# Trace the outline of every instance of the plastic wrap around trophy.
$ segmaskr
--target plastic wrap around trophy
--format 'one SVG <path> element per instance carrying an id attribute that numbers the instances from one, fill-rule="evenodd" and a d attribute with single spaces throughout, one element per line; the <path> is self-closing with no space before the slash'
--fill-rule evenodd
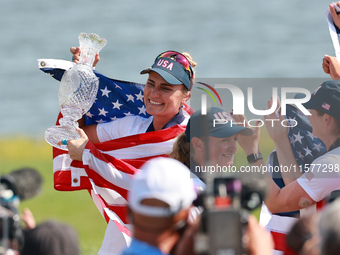
<path id="1" fill-rule="evenodd" d="M 81 52 L 78 64 L 65 71 L 60 83 L 58 98 L 61 111 L 63 117 L 59 121 L 60 126 L 54 126 L 46 130 L 45 135 L 45 140 L 53 146 L 60 149 L 67 150 L 67 145 L 58 145 L 57 143 L 62 140 L 72 140 L 80 138 L 80 136 L 75 128 L 78 127 L 78 120 L 90 109 L 94 102 L 98 91 L 99 83 L 98 77 L 94 73 L 92 68 L 96 53 L 97 53 L 105 46 L 107 41 L 96 34 L 90 33 L 91 34 L 82 33 L 78 36 Z"/>

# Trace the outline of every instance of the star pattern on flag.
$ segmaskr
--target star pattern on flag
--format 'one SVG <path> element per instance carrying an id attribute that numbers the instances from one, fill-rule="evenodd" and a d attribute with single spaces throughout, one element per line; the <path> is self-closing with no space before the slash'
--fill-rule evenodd
<path id="1" fill-rule="evenodd" d="M 300 130 L 297 134 L 293 134 L 295 138 L 295 141 L 297 141 L 301 144 L 302 144 L 302 140 L 304 137 L 300 135 Z"/>
<path id="2" fill-rule="evenodd" d="M 288 133 L 289 142 L 290 142 L 292 150 L 298 165 L 304 166 L 306 164 L 310 164 L 318 157 L 325 153 L 326 149 L 322 141 L 314 135 L 312 133 L 312 128 L 310 123 L 308 117 L 294 107 L 287 105 L 286 112 L 286 117 L 288 120 L 291 119 L 296 121 L 297 125 L 289 128 Z"/>
<path id="3" fill-rule="evenodd" d="M 296 141 L 294 137 L 295 136 L 289 136 L 289 138 L 291 145 L 293 145 L 295 148 L 295 143 Z"/>
<path id="4" fill-rule="evenodd" d="M 301 151 L 297 151 L 297 153 L 300 159 L 303 159 L 305 157 L 303 156 Z"/>
<path id="5" fill-rule="evenodd" d="M 127 113 L 123 113 L 126 115 L 124 116 L 129 116 L 134 115 L 129 112 Z"/>
<path id="6" fill-rule="evenodd" d="M 138 101 L 139 99 L 142 103 L 144 99 L 144 97 L 141 91 L 140 92 L 139 94 L 135 94 L 135 95 Z"/>
<path id="7" fill-rule="evenodd" d="M 94 115 L 89 112 L 88 111 L 85 115 L 89 117 L 90 118 L 92 118 Z"/>
<path id="8" fill-rule="evenodd" d="M 102 119 L 98 120 L 95 121 L 99 124 L 102 123 L 104 123 L 106 122 Z"/>
<path id="9" fill-rule="evenodd" d="M 116 109 L 120 110 L 120 106 L 124 105 L 122 104 L 120 104 L 118 98 L 117 101 L 115 103 L 111 103 L 113 104 L 113 109 L 114 109 L 118 108 Z"/>
<path id="10" fill-rule="evenodd" d="M 130 101 L 134 102 L 134 98 L 133 95 L 129 94 L 131 95 L 126 95 L 127 97 L 127 102 Z"/>
<path id="11" fill-rule="evenodd" d="M 139 83 L 124 81 L 109 78 L 94 70 L 95 75 L 99 78 L 99 85 L 97 94 L 95 100 L 90 109 L 85 115 L 85 119 L 86 125 L 109 122 L 130 115 L 139 115 L 144 118 L 149 118 L 151 115 L 146 112 L 144 104 L 144 89 L 145 85 Z M 39 68 L 44 72 L 60 82 L 66 69 L 46 67 L 47 68 Z"/>
<path id="12" fill-rule="evenodd" d="M 109 112 L 107 111 L 103 108 L 102 109 L 98 109 L 99 111 L 99 115 L 107 116 L 105 115 Z"/>
<path id="13" fill-rule="evenodd" d="M 314 144 L 314 148 L 313 149 L 317 150 L 319 153 L 323 148 L 324 150 L 324 145 L 323 147 L 321 143 L 317 144 Z"/>
<path id="14" fill-rule="evenodd" d="M 111 91 L 107 89 L 107 85 L 105 88 L 106 89 L 100 89 L 102 92 L 102 96 L 106 96 L 109 97 L 109 95 L 108 95 Z"/>
<path id="15" fill-rule="evenodd" d="M 138 107 L 139 111 L 139 114 L 143 114 L 146 115 L 146 109 L 144 105 L 142 107 Z"/>
<path id="16" fill-rule="evenodd" d="M 312 152 L 308 147 L 308 146 L 305 148 L 303 148 L 306 152 L 305 156 L 309 156 L 307 155 L 313 156 L 311 152 Z"/>
<path id="17" fill-rule="evenodd" d="M 151 116 L 146 111 L 144 103 L 144 85 L 136 83 L 111 79 L 101 74 L 96 71 L 94 71 L 96 75 L 99 79 L 99 86 L 97 95 L 97 99 L 90 109 L 88 114 L 85 119 L 87 125 L 99 123 L 103 123 L 113 121 L 122 117 L 133 115 L 138 115 L 145 118 L 149 118 Z"/>
<path id="18" fill-rule="evenodd" d="M 312 132 L 307 131 L 307 136 L 311 138 L 313 142 L 314 138 L 316 138 L 316 136 L 314 136 Z"/>
<path id="19" fill-rule="evenodd" d="M 114 82 L 115 88 L 119 88 L 119 89 L 123 90 L 120 86 L 115 83 Z"/>
<path id="20" fill-rule="evenodd" d="M 296 117 L 292 118 L 288 118 L 287 121 L 290 127 L 291 126 L 292 127 L 296 125 L 297 121 L 296 122 Z"/>

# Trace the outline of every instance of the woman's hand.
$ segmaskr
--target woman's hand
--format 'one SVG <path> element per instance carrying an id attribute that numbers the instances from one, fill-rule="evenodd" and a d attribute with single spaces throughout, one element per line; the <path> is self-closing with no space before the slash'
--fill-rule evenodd
<path id="1" fill-rule="evenodd" d="M 36 222 L 34 217 L 31 211 L 29 210 L 31 209 L 25 208 L 23 211 L 23 213 L 21 217 L 21 219 L 26 225 L 26 229 L 34 229 L 36 226 Z"/>
<path id="2" fill-rule="evenodd" d="M 340 79 L 340 64 L 336 57 L 325 55 L 323 59 L 323 61 L 322 66 L 325 73 L 330 75 L 333 80 Z"/>
<path id="3" fill-rule="evenodd" d="M 247 120 L 244 115 L 232 115 L 232 116 L 237 123 L 245 123 L 245 127 L 249 128 L 253 130 L 253 134 L 250 136 L 245 136 L 239 135 L 237 139 L 238 143 L 247 155 L 259 153 L 259 149 L 260 131 L 260 125 L 259 121 L 256 126 L 253 128 L 250 127 Z"/>
<path id="4" fill-rule="evenodd" d="M 67 146 L 69 153 L 68 153 L 71 159 L 75 160 L 82 161 L 83 152 L 86 145 L 89 140 L 87 136 L 83 130 L 79 128 L 77 128 L 77 130 L 80 136 L 80 138 L 76 140 L 67 140 Z M 62 145 L 62 141 L 60 141 L 56 144 L 61 145 Z"/>
<path id="5" fill-rule="evenodd" d="M 72 62 L 76 62 L 74 63 L 78 64 L 80 57 L 81 50 L 80 47 L 74 48 L 76 47 L 72 47 L 71 46 L 70 51 L 72 54 Z M 94 59 L 93 67 L 95 67 L 99 61 L 100 59 L 99 54 L 98 52 L 95 56 L 95 61 Z"/>
<path id="6" fill-rule="evenodd" d="M 285 116 L 279 115 L 279 118 L 277 117 L 276 112 L 279 109 L 280 105 L 280 101 L 278 97 L 277 108 L 273 113 L 269 114 L 271 115 L 264 116 L 265 123 L 267 131 L 270 137 L 274 142 L 275 143 L 279 142 L 282 138 L 287 137 L 287 128 L 283 126 L 282 127 L 281 121 L 285 120 Z M 271 98 L 268 102 L 268 109 L 270 108 L 273 103 L 273 99 Z"/>
<path id="7" fill-rule="evenodd" d="M 260 226 L 255 217 L 256 216 L 250 215 L 248 219 L 248 227 L 246 235 L 248 236 L 248 241 L 247 246 L 250 254 L 253 255 L 269 255 L 273 254 L 274 244 L 272 237 L 268 231 Z"/>

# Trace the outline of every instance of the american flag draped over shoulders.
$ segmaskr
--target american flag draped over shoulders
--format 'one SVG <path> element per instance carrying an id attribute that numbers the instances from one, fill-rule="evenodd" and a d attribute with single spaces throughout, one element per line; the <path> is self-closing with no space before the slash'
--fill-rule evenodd
<path id="1" fill-rule="evenodd" d="M 307 116 L 303 114 L 300 110 L 290 105 L 286 105 L 286 117 L 287 121 L 291 127 L 288 128 L 288 136 L 293 153 L 298 165 L 302 167 L 295 170 L 300 171 L 300 169 L 304 170 L 310 164 L 318 157 L 322 155 L 326 152 L 326 148 L 323 142 L 318 138 L 312 134 L 312 128 Z M 285 187 L 280 172 L 274 172 L 273 177 L 276 183 L 280 188 Z M 274 159 L 272 164 L 275 166 L 280 166 L 275 151 Z"/>
<path id="2" fill-rule="evenodd" d="M 300 110 L 290 105 L 287 105 L 286 110 L 286 119 L 291 127 L 288 130 L 288 136 L 293 153 L 297 163 L 301 168 L 302 170 L 307 169 L 308 165 L 312 163 L 316 158 L 322 155 L 326 152 L 326 148 L 323 142 L 312 134 L 312 128 L 307 116 L 303 114 Z M 286 235 L 297 219 L 299 215 L 299 211 L 290 212 L 276 213 L 271 215 L 264 205 L 263 205 L 260 216 L 260 222 L 262 226 L 266 225 L 267 229 L 269 229 L 273 237 L 275 254 L 283 254 L 283 252 L 287 252 L 286 239 Z M 285 186 L 280 172 L 273 172 L 273 180 L 281 189 Z M 269 156 L 267 164 L 274 166 L 279 166 L 278 158 L 275 150 Z M 317 202 L 317 207 L 322 207 L 323 201 Z M 300 171 L 300 168 L 295 170 Z"/>
<path id="3" fill-rule="evenodd" d="M 83 161 L 72 161 L 67 152 L 53 147 L 53 162 L 54 184 L 55 189 L 62 191 L 70 191 L 87 189 L 97 207 L 108 223 L 114 223 L 118 231 L 113 231 L 115 236 L 109 238 L 115 238 L 116 247 L 105 247 L 109 250 L 118 250 L 127 246 L 131 240 L 131 234 L 127 224 L 127 194 L 132 176 L 137 172 L 139 167 L 147 160 L 154 157 L 166 156 L 171 152 L 172 146 L 177 136 L 185 130 L 185 125 L 176 125 L 163 130 L 128 136 L 105 142 L 95 144 L 88 142 L 84 151 Z M 85 115 L 86 125 L 108 122 L 130 115 L 138 115 L 146 118 L 151 117 L 145 111 L 143 91 L 144 85 L 135 83 L 111 79 L 95 71 L 94 72 L 99 79 L 99 87 L 95 103 Z M 38 68 L 60 81 L 65 71 L 75 64 L 69 61 L 50 59 L 38 59 Z M 183 112 L 189 117 L 190 107 L 185 104 Z M 114 254 L 115 252 L 109 253 L 105 251 L 99 254 Z M 60 112 L 57 120 L 62 117 Z"/>
<path id="4" fill-rule="evenodd" d="M 318 157 L 322 155 L 326 152 L 326 148 L 323 142 L 318 138 L 312 134 L 312 128 L 307 116 L 302 113 L 301 111 L 294 107 L 287 105 L 287 112 L 286 116 L 289 122 L 295 121 L 299 124 L 295 127 L 289 128 L 288 137 L 296 160 L 299 166 L 300 164 L 304 169 L 305 164 L 310 164 Z"/>

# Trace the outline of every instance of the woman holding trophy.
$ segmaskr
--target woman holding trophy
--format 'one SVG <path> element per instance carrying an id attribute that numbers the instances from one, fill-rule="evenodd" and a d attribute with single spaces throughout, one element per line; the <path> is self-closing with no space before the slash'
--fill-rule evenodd
<path id="1" fill-rule="evenodd" d="M 146 112 L 153 116 L 147 119 L 137 116 L 133 116 L 108 123 L 85 126 L 84 118 L 79 121 L 80 126 L 84 131 L 88 139 L 93 143 L 97 143 L 115 139 L 126 136 L 153 131 L 157 131 L 179 124 L 186 125 L 189 115 L 183 110 L 183 106 L 190 97 L 190 91 L 194 76 L 194 68 L 196 64 L 188 53 L 181 53 L 173 51 L 168 51 L 158 55 L 152 67 L 144 69 L 141 74 L 149 73 L 149 75 L 144 91 L 144 101 Z M 67 141 L 68 150 L 72 159 L 81 161 L 84 147 L 86 142 L 84 139 Z M 72 47 L 70 50 L 73 55 L 73 60 L 75 63 L 79 59 L 80 49 Z M 94 62 L 94 66 L 99 62 L 99 54 L 98 53 Z"/>
<path id="2" fill-rule="evenodd" d="M 196 64 L 188 53 L 181 53 L 174 51 L 166 51 L 157 56 L 152 66 L 141 71 L 141 74 L 149 74 L 144 90 L 144 104 L 146 112 L 152 116 L 148 118 L 137 116 L 127 116 L 110 122 L 91 125 L 86 125 L 83 117 L 79 122 L 80 139 L 59 141 L 57 145 L 67 145 L 68 155 L 64 154 L 63 162 L 68 162 L 69 166 L 65 167 L 70 170 L 71 186 L 76 189 L 88 189 L 96 205 L 108 223 L 103 243 L 99 254 L 119 254 L 131 241 L 130 227 L 127 223 L 127 195 L 133 175 L 146 160 L 155 157 L 168 155 L 172 150 L 172 146 L 179 134 L 185 131 L 186 125 L 190 116 L 190 109 L 185 103 L 189 100 L 194 77 L 194 68 Z M 80 48 L 72 47 L 73 61 L 77 63 L 80 56 Z M 99 54 L 96 54 L 93 66 L 99 61 Z M 69 157 L 74 161 L 70 162 Z M 72 182 L 77 179 L 77 183 Z"/>

